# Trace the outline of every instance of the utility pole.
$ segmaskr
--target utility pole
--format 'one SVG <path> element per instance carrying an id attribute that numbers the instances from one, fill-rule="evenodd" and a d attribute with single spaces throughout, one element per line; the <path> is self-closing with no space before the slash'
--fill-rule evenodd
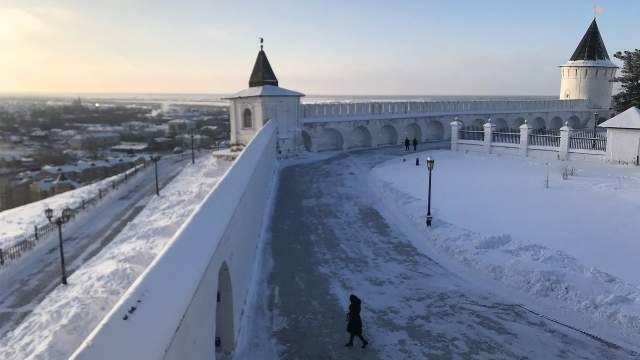
<path id="1" fill-rule="evenodd" d="M 160 156 L 156 154 L 157 155 L 153 155 L 151 159 L 154 163 L 155 167 L 155 179 L 156 195 L 159 196 L 159 190 L 158 171 L 158 162 L 160 158 Z"/>
<path id="2" fill-rule="evenodd" d="M 194 145 L 194 131 L 192 128 L 191 133 L 191 150 L 192 160 L 192 164 L 195 164 L 195 160 Z"/>

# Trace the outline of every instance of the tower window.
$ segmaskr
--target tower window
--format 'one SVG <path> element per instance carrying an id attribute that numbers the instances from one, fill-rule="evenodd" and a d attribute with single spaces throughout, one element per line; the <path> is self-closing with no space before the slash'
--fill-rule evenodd
<path id="1" fill-rule="evenodd" d="M 250 109 L 245 109 L 243 113 L 242 126 L 244 129 L 251 128 L 253 127 L 252 120 L 252 114 Z"/>

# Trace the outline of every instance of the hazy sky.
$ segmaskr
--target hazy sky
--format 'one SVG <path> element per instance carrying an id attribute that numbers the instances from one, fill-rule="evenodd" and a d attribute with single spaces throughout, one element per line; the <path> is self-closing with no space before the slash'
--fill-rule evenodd
<path id="1" fill-rule="evenodd" d="M 154 92 L 229 93 L 245 88 L 258 48 L 258 37 L 265 37 L 265 49 L 282 86 L 311 94 L 529 94 L 556 95 L 559 87 L 559 66 L 569 58 L 592 19 L 595 1 L 585 0 L 522 1 L 517 0 L 393 1 L 303 1 L 125 0 L 1 0 L 0 9 L 0 92 Z M 638 27 L 640 0 L 600 0 L 604 11 L 597 19 L 609 53 L 640 47 Z"/>

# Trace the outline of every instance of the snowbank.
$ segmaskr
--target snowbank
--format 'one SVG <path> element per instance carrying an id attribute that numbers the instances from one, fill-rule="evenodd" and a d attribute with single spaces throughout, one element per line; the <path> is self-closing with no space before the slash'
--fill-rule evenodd
<path id="1" fill-rule="evenodd" d="M 59 213 L 64 207 L 75 207 L 80 205 L 83 199 L 87 199 L 97 196 L 100 188 L 109 187 L 113 181 L 116 181 L 124 177 L 124 172 L 86 186 L 18 207 L 0 212 L 0 247 L 7 247 L 24 238 L 26 233 L 30 233 L 34 231 L 34 226 L 41 226 L 48 222 L 44 215 L 44 210 L 49 207 L 55 210 L 55 213 Z"/>
<path id="2" fill-rule="evenodd" d="M 428 245 L 472 271 L 489 277 L 538 299 L 596 320 L 588 324 L 595 333 L 603 320 L 610 328 L 621 327 L 623 337 L 637 339 L 640 328 L 640 289 L 637 277 L 640 248 L 637 233 L 640 228 L 640 172 L 635 168 L 586 163 L 553 161 L 548 164 L 536 160 L 481 154 L 467 154 L 444 151 L 419 153 L 423 166 L 415 166 L 415 155 L 383 163 L 371 171 L 371 182 L 385 203 L 411 221 L 415 227 L 427 233 Z M 435 225 L 429 231 L 425 227 L 427 170 L 424 166 L 427 154 L 436 160 L 433 175 L 432 211 Z M 576 174 L 565 180 L 561 179 L 562 168 L 567 165 Z M 550 187 L 544 187 L 548 166 Z"/>
<path id="3" fill-rule="evenodd" d="M 67 359 L 91 331 L 110 310 L 120 297 L 147 267 L 223 175 L 230 163 L 208 157 L 199 159 L 196 166 L 187 166 L 162 192 L 160 197 L 155 197 L 135 219 L 125 227 L 118 237 L 97 255 L 70 276 L 68 287 L 59 286 L 13 331 L 0 340 L 0 351 L 3 355 L 3 359 L 25 359 L 30 358 L 53 359 Z"/>

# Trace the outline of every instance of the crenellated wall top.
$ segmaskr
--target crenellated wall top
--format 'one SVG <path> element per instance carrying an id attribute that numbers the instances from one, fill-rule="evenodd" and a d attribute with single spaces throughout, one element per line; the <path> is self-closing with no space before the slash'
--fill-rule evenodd
<path id="1" fill-rule="evenodd" d="M 451 114 L 500 113 L 507 113 L 567 111 L 579 111 L 588 110 L 587 100 L 511 100 L 451 101 L 434 101 L 380 102 L 342 103 L 302 104 L 303 120 L 321 120 L 327 118 L 349 118 L 385 116 L 400 116 L 409 115 L 413 116 Z"/>

